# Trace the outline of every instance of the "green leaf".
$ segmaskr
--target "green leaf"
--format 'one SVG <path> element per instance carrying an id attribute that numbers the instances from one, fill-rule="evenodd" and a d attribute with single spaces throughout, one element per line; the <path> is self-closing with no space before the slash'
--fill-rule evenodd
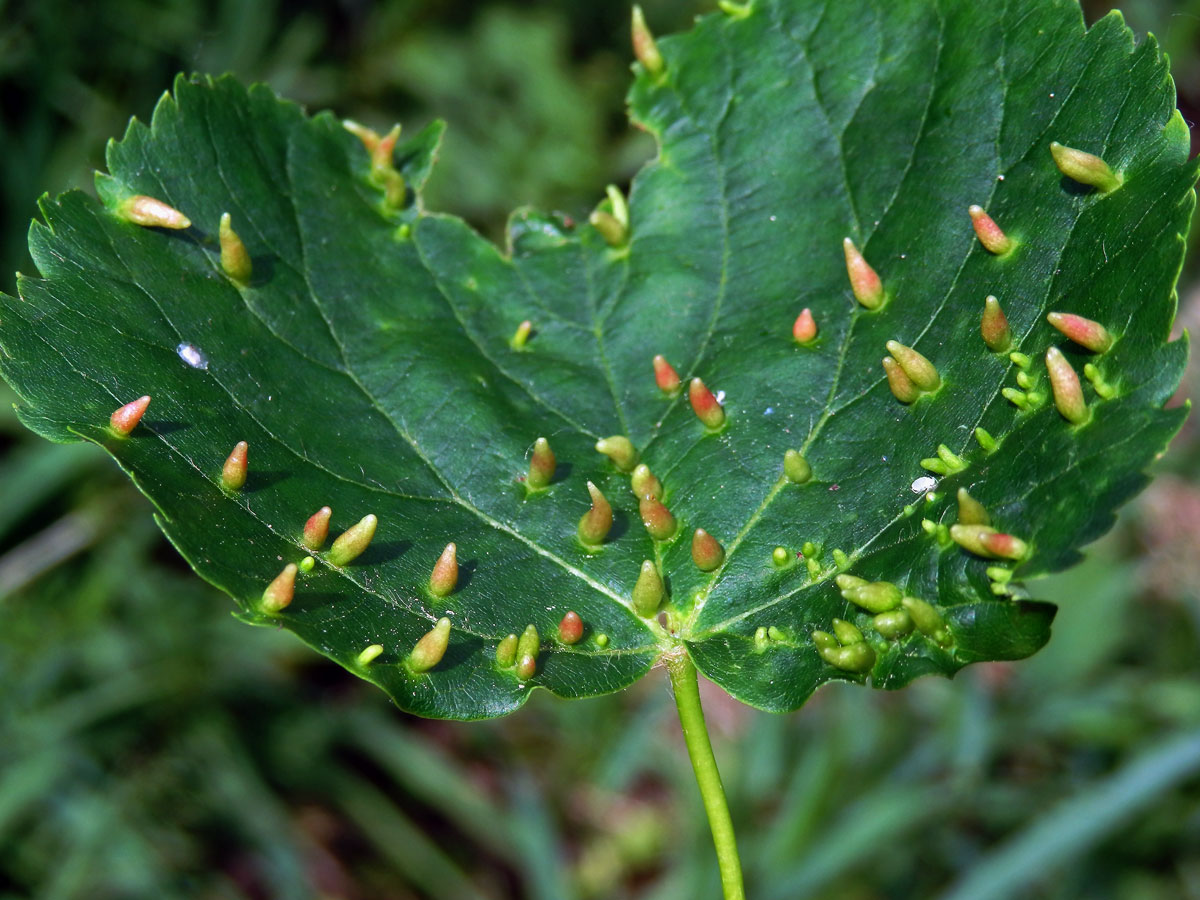
<path id="1" fill-rule="evenodd" d="M 99 203 L 77 192 L 44 202 L 29 243 L 42 277 L 21 279 L 19 299 L 3 298 L 0 366 L 19 394 L 22 420 L 53 441 L 91 440 L 105 447 L 157 506 L 162 529 L 201 575 L 234 596 L 246 621 L 284 627 L 421 715 L 467 719 L 510 712 L 537 686 L 571 698 L 622 689 L 679 646 L 732 695 L 767 710 L 795 709 L 826 680 L 864 680 L 889 689 L 978 660 L 1026 657 L 1047 640 L 1054 607 L 1023 599 L 1019 581 L 1070 565 L 1131 495 L 1186 413 L 1162 408 L 1180 378 L 1187 344 L 1167 342 L 1196 174 L 1164 61 L 1151 37 L 1138 45 L 1115 14 L 1085 33 L 1078 7 L 1064 2 L 832 4 L 762 0 L 657 43 L 666 67 L 659 76 L 639 70 L 629 99 L 634 122 L 657 137 L 661 153 L 633 181 L 627 233 L 611 198 L 597 228 L 525 209 L 514 214 L 504 251 L 421 204 L 442 126 L 415 135 L 374 169 L 364 144 L 327 113 L 310 118 L 263 87 L 244 88 L 229 78 L 179 80 L 146 126 L 136 122 L 110 150 Z M 368 551 L 341 568 L 320 553 L 284 610 L 268 612 L 261 593 L 286 564 L 302 561 L 305 519 L 328 504 L 335 535 L 371 513 L 380 523 Z M 593 447 L 610 435 L 626 435 L 662 484 L 679 532 L 659 543 L 646 534 L 628 476 Z M 871 613 L 844 598 L 833 578 L 843 571 L 923 601 L 929 630 L 885 637 Z M 1029 552 L 1018 563 L 987 561 L 946 538 L 965 487 L 999 530 L 1024 540 Z M 879 362 L 890 339 L 914 348 L 935 364 L 942 386 L 905 405 L 892 395 Z M 1055 408 L 1043 356 L 1056 345 L 1077 372 L 1093 363 L 1108 397 L 1083 378 L 1086 422 L 1074 426 Z M 722 393 L 725 424 L 708 430 L 682 394 L 663 395 L 650 368 L 655 353 Z M 1053 141 L 1102 156 L 1124 181 L 1108 194 L 1064 177 L 1048 150 Z M 851 294 L 841 243 L 848 235 L 883 279 L 886 302 L 870 311 Z M 1052 309 L 1103 322 L 1117 342 L 1102 354 L 1072 344 L 1045 321 Z M 184 231 L 138 226 L 117 214 L 127 196 L 158 197 L 191 219 Z M 986 295 L 998 296 L 1027 370 L 984 345 L 979 323 Z M 588 480 L 609 499 L 616 522 L 600 548 L 581 545 L 575 527 L 589 507 Z M 670 593 L 660 616 L 637 616 L 630 599 L 644 560 L 654 561 Z M 541 642 L 532 676 L 495 660 L 499 641 L 535 625 Z M 217 223 L 227 211 L 253 262 L 248 281 L 222 271 Z M 546 437 L 559 461 L 554 481 L 537 492 L 523 484 L 535 438 Z M 980 204 L 1017 245 L 998 257 L 980 245 L 966 212 Z M 446 654 L 425 672 L 408 655 L 441 616 L 452 622 Z M 145 393 L 154 397 L 143 423 L 124 439 L 105 426 L 112 409 Z M 239 492 L 221 489 L 222 461 L 240 440 L 249 442 L 250 478 Z M 430 591 L 430 572 L 448 542 L 457 544 L 460 578 L 446 598 Z M 696 527 L 723 544 L 724 562 L 704 572 L 690 558 Z M 843 624 L 822 658 L 811 633 L 833 631 L 835 617 L 856 625 L 870 649 L 841 653 L 856 631 Z M 801 484 L 783 477 L 784 451 L 802 452 L 813 474 Z M 808 344 L 792 340 L 792 322 L 809 307 L 820 331 Z M 571 609 L 584 623 L 578 644 L 558 641 L 558 622 Z M 198 347 L 208 367 L 189 366 L 176 349 Z M 534 329 L 523 347 L 512 338 L 525 319 Z M 384 651 L 368 664 L 357 659 L 373 643 Z"/>

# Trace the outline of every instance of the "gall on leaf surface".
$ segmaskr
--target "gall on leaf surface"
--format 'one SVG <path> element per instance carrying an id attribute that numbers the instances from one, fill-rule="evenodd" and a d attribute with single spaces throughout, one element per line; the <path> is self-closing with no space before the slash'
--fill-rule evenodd
<path id="1" fill-rule="evenodd" d="M 92 440 L 107 449 L 154 503 L 163 530 L 198 573 L 233 596 L 246 622 L 283 627 L 421 715 L 469 720 L 515 710 L 536 686 L 572 698 L 623 689 L 681 643 L 704 674 L 744 702 L 772 711 L 798 708 L 822 682 L 841 678 L 893 689 L 925 674 L 950 675 L 971 661 L 1027 657 L 1047 640 L 1054 607 L 1021 599 L 1023 580 L 1069 565 L 1135 491 L 1186 413 L 1162 408 L 1179 381 L 1187 346 L 1167 341 L 1196 175 L 1165 63 L 1152 37 L 1138 43 L 1115 14 L 1086 31 L 1075 4 L 1043 1 L 845 4 L 758 0 L 745 16 L 707 15 L 689 32 L 657 41 L 664 68 L 652 77 L 635 65 L 630 117 L 657 138 L 660 154 L 631 183 L 627 241 L 613 248 L 594 227 L 526 209 L 513 213 L 504 249 L 421 203 L 443 126 L 400 137 L 389 169 L 331 114 L 309 115 L 261 86 L 246 88 L 228 78 L 180 78 L 152 115 L 110 146 L 98 202 L 77 191 L 46 201 L 29 240 L 41 277 L 25 277 L 0 311 L 0 368 L 19 394 L 22 421 L 51 440 Z M 678 530 L 657 541 L 644 529 L 629 478 L 594 446 L 612 435 L 626 436 L 657 479 Z M 1025 543 L 1021 559 L 985 559 L 951 540 L 960 487 L 983 506 L 994 528 Z M 894 585 L 943 628 L 899 628 L 844 596 L 835 575 Z M 1103 377 L 1107 398 L 1082 383 L 1088 418 L 1073 424 L 1057 411 L 1043 362 L 1049 347 Z M 879 362 L 893 339 L 931 361 L 940 383 L 903 404 L 893 396 Z M 378 527 L 363 553 L 340 567 L 304 543 L 307 518 L 328 505 L 330 541 L 371 514 Z M 657 354 L 714 391 L 725 421 L 705 428 L 682 391 L 661 391 L 651 363 Z M 874 655 L 865 673 L 827 663 L 810 635 L 834 631 L 834 618 L 855 626 Z M 1056 168 L 1051 141 L 1100 156 L 1122 179 L 1108 194 L 1072 181 Z M 183 212 L 192 226 L 174 231 L 135 224 L 117 214 L 124 199 L 142 194 Z M 1115 340 L 1102 354 L 1069 342 L 1046 321 L 1055 310 L 1103 323 Z M 883 284 L 876 309 L 855 301 L 843 255 L 849 237 Z M 983 343 L 979 316 L 989 294 L 1004 306 L 1019 364 Z M 589 507 L 589 480 L 612 502 L 613 527 L 596 546 L 581 545 L 576 526 Z M 638 616 L 631 597 L 645 560 L 661 572 L 667 594 L 655 616 Z M 1013 249 L 998 257 L 982 247 L 965 212 L 975 204 L 1002 223 Z M 242 280 L 222 269 L 219 222 L 228 213 L 250 257 Z M 451 623 L 445 651 L 427 671 L 404 662 L 442 617 Z M 448 543 L 458 546 L 459 580 L 445 597 L 430 590 L 430 570 Z M 507 634 L 541 634 L 532 665 L 505 665 L 495 651 Z M 253 447 L 244 487 L 221 491 L 222 461 L 238 440 Z M 107 429 L 111 411 L 147 393 L 155 402 L 127 438 Z M 290 605 L 265 610 L 262 592 L 288 563 L 301 565 Z M 529 490 L 530 451 L 544 436 L 558 461 L 548 485 Z M 720 542 L 725 558 L 709 572 L 693 564 L 690 543 L 698 527 Z M 815 339 L 798 345 L 791 326 L 806 307 L 821 324 Z M 802 453 L 812 477 L 795 484 L 783 475 L 785 451 Z M 554 639 L 568 610 L 583 624 L 577 642 Z M 206 368 L 179 355 L 182 344 L 201 349 Z M 534 328 L 520 349 L 510 339 L 523 321 Z"/>

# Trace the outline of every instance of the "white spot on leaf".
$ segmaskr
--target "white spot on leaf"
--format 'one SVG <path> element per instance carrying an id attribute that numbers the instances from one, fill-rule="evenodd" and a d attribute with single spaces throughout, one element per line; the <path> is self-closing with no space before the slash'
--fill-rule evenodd
<path id="1" fill-rule="evenodd" d="M 206 355 L 196 345 L 185 342 L 179 344 L 176 349 L 178 356 L 187 364 L 191 367 L 202 371 L 207 370 L 209 364 Z"/>
<path id="2" fill-rule="evenodd" d="M 937 480 L 930 476 L 922 476 L 913 481 L 911 485 L 911 489 L 914 493 L 921 494 L 933 489 L 937 484 Z"/>

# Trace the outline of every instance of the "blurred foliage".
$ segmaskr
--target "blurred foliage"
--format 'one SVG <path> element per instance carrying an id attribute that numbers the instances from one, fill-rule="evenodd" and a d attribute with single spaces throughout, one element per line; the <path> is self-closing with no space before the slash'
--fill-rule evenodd
<path id="1" fill-rule="evenodd" d="M 23 432 L 8 412 L 0 423 L 0 898 L 481 898 L 694 900 L 718 895 L 711 844 L 664 681 L 651 677 L 619 696 L 569 703 L 538 695 L 521 714 L 495 722 L 461 725 L 415 720 L 392 711 L 384 697 L 282 635 L 236 625 L 229 600 L 190 575 L 152 523 L 148 507 L 95 447 L 48 445 Z M 955 681 L 925 680 L 896 695 L 832 685 L 796 716 L 758 714 L 712 691 L 705 697 L 747 864 L 750 895 L 765 900 L 902 897 L 1169 900 L 1200 897 L 1200 445 L 1191 424 L 1160 466 L 1165 473 L 1075 571 L 1036 584 L 1038 595 L 1062 604 L 1051 645 L 1027 663 L 972 667 Z M 31 270 L 23 244 L 36 193 L 89 185 L 107 137 L 121 132 L 130 111 L 145 116 L 176 70 L 234 71 L 303 101 L 378 126 L 397 119 L 413 130 L 437 113 L 452 124 L 430 199 L 496 236 L 509 208 L 527 202 L 584 214 L 608 180 L 626 180 L 654 147 L 626 127 L 621 109 L 628 62 L 626 4 L 343 1 L 337 4 L 111 0 L 89 6 L 0 2 L 1 255 L 6 271 Z M 1194 123 L 1200 95 L 1200 0 L 1131 0 L 1126 15 L 1134 29 L 1156 31 L 1173 57 L 1185 118 Z M 656 31 L 684 28 L 699 4 L 668 0 L 643 4 Z M 1200 322 L 1194 284 L 1183 283 L 1184 322 Z"/>

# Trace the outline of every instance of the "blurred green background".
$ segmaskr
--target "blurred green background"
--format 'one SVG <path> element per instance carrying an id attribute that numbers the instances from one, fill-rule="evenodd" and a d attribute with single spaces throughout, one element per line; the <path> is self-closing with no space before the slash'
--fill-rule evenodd
<path id="1" fill-rule="evenodd" d="M 282 635 L 235 624 L 229 600 L 190 574 L 153 525 L 150 507 L 94 446 L 50 446 L 21 430 L 4 395 L 0 420 L 0 898 L 477 898 L 705 900 L 719 896 L 712 847 L 661 672 L 621 695 L 570 704 L 541 694 L 508 720 L 466 725 L 421 721 L 396 712 L 382 695 Z M 1200 440 L 1191 424 L 1159 465 L 1160 477 L 1078 569 L 1034 586 L 1063 607 L 1050 646 L 1030 662 L 972 667 L 952 683 L 929 679 L 895 695 L 831 685 L 797 715 L 761 714 L 708 690 L 706 702 L 755 900 L 906 898 L 1093 898 L 1200 899 Z M 526 202 L 584 217 L 608 181 L 625 182 L 654 149 L 622 114 L 630 60 L 625 3 L 417 0 L 274 3 L 194 0 L 0 3 L 0 286 L 11 291 L 13 270 L 33 271 L 23 245 L 38 193 L 89 186 L 107 140 L 135 113 L 145 119 L 176 71 L 236 72 L 304 103 L 384 128 L 397 119 L 413 131 L 437 114 L 451 125 L 427 201 L 498 237 L 508 209 Z M 1194 123 L 1200 103 L 1200 0 L 1135 0 L 1125 9 L 1132 28 L 1157 33 L 1172 56 L 1185 118 Z M 645 0 L 648 19 L 658 33 L 681 29 L 710 3 Z M 1200 321 L 1194 261 L 1180 286 L 1182 325 Z M 1089 21 L 1108 8 L 1089 3 Z"/>

